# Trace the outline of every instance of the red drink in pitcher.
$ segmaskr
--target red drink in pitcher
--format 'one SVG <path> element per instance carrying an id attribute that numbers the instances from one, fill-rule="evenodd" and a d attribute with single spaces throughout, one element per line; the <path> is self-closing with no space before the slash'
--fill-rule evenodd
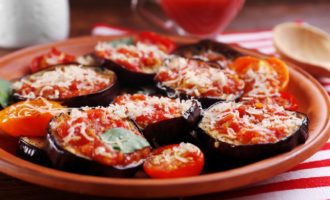
<path id="1" fill-rule="evenodd" d="M 244 0 L 161 0 L 160 4 L 164 11 L 166 15 L 176 22 L 177 24 L 187 32 L 191 34 L 198 35 L 207 35 L 211 36 L 216 34 L 222 31 L 236 15 L 241 8 L 244 3 Z"/>

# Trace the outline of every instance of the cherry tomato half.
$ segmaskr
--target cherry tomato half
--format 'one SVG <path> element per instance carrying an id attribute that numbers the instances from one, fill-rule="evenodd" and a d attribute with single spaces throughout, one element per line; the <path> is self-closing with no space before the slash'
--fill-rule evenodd
<path id="1" fill-rule="evenodd" d="M 24 136 L 45 136 L 47 130 L 48 124 L 53 116 L 54 114 L 50 111 L 61 108 L 63 107 L 58 103 L 41 98 L 38 99 L 19 102 L 8 107 L 1 111 L 0 112 L 0 130 L 7 134 L 15 137 Z"/>
<path id="2" fill-rule="evenodd" d="M 244 56 L 237 58 L 231 65 L 234 70 L 239 74 L 244 74 L 250 69 L 257 71 L 261 65 L 265 66 L 265 63 L 270 69 L 275 71 L 277 75 L 277 78 L 280 82 L 280 90 L 282 91 L 287 87 L 289 80 L 289 73 L 288 66 L 282 61 L 274 57 L 271 57 L 264 60 L 249 56 Z"/>
<path id="3" fill-rule="evenodd" d="M 146 174 L 152 178 L 170 178 L 183 177 L 194 176 L 200 174 L 203 168 L 204 164 L 204 156 L 200 149 L 194 145 L 189 143 L 179 143 L 181 144 L 176 144 L 164 146 L 157 149 L 152 153 L 150 157 L 147 158 L 143 166 Z"/>
<path id="4" fill-rule="evenodd" d="M 43 55 L 38 56 L 33 59 L 31 64 L 30 67 L 31 72 L 34 72 L 39 71 L 52 65 L 63 64 L 67 64 L 74 63 L 76 59 L 74 56 L 61 52 L 57 49 L 53 47 L 49 52 Z"/>
<path id="5" fill-rule="evenodd" d="M 169 53 L 174 50 L 175 46 L 175 42 L 170 39 L 166 37 L 161 36 L 153 32 L 140 32 L 137 38 L 137 40 L 145 43 L 155 44 L 156 45 L 161 49 L 168 53 Z"/>

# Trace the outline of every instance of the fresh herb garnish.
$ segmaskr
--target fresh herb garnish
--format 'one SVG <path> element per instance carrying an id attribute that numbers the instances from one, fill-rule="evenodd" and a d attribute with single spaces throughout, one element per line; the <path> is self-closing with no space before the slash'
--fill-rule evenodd
<path id="1" fill-rule="evenodd" d="M 114 149 L 121 152 L 126 153 L 131 153 L 148 146 L 150 146 L 150 145 L 144 137 L 136 135 L 136 134 L 129 130 L 122 128 L 113 128 L 106 131 L 106 132 L 101 135 L 101 140 L 112 147 Z"/>
<path id="2" fill-rule="evenodd" d="M 4 107 L 8 106 L 9 98 L 12 90 L 11 89 L 11 85 L 8 81 L 1 79 L 0 80 L 0 104 L 2 108 L 6 108 Z"/>
<path id="3" fill-rule="evenodd" d="M 134 43 L 134 38 L 132 37 L 127 37 L 129 38 L 124 38 L 116 40 L 111 41 L 110 44 L 114 47 L 116 47 L 123 44 L 130 45 Z"/>

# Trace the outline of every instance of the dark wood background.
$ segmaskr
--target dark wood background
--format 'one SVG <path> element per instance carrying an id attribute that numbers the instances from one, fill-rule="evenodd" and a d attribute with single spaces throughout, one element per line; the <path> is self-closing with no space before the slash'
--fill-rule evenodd
<path id="1" fill-rule="evenodd" d="M 289 21 L 302 20 L 323 29 L 329 33 L 330 31 L 330 0 L 247 0 L 243 9 L 237 17 L 229 26 L 225 31 L 239 31 L 246 30 L 267 29 L 271 28 L 275 25 L 280 23 Z M 138 30 L 149 30 L 160 31 L 150 26 L 130 10 L 130 0 L 70 0 L 71 12 L 71 26 L 70 37 L 75 37 L 85 35 L 89 35 L 93 24 L 102 22 L 117 26 L 126 27 Z M 7 200 L 15 199 L 18 200 L 49 200 L 68 199 L 72 200 L 95 199 L 109 199 L 69 193 L 46 188 L 30 184 L 5 175 L 0 173 L 0 199 Z M 8 54 L 16 49 L 0 49 L 0 56 Z M 187 199 L 204 199 L 204 197 L 195 197 Z M 218 199 L 216 195 L 212 195 L 212 199 Z"/>

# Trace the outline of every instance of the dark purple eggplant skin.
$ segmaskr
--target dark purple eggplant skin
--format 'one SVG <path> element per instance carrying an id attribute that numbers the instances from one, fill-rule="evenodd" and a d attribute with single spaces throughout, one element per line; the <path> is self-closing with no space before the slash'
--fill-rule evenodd
<path id="1" fill-rule="evenodd" d="M 244 55 L 230 46 L 230 45 L 218 42 L 211 40 L 205 39 L 193 44 L 191 44 L 180 46 L 172 53 L 187 58 L 191 58 L 200 54 L 205 51 L 210 50 L 217 52 L 230 60 L 233 60 L 239 57 Z"/>
<path id="2" fill-rule="evenodd" d="M 164 85 L 160 82 L 157 82 L 156 80 L 156 86 L 162 94 L 170 98 L 174 98 L 187 99 L 197 99 L 201 104 L 204 109 L 206 109 L 212 105 L 218 102 L 223 102 L 228 100 L 223 99 L 219 99 L 210 97 L 205 97 L 197 98 L 193 96 L 183 93 L 178 94 L 174 89 Z M 234 100 L 237 102 L 243 93 L 243 90 L 242 92 L 240 92 Z"/>
<path id="3" fill-rule="evenodd" d="M 28 140 L 24 139 L 24 137 L 20 137 L 18 141 L 18 147 L 16 153 L 16 155 L 23 159 L 34 163 L 39 164 L 46 166 L 50 166 L 50 162 L 47 154 L 44 148 L 41 148 L 34 145 L 29 142 Z M 46 140 L 45 138 L 42 139 Z"/>
<path id="4" fill-rule="evenodd" d="M 95 161 L 88 159 L 82 157 L 74 154 L 66 150 L 61 146 L 57 140 L 55 134 L 49 128 L 46 136 L 47 144 L 46 151 L 51 163 L 54 168 L 65 171 L 81 174 L 93 175 L 98 176 L 121 177 L 133 177 L 140 167 L 141 167 L 142 163 L 138 165 L 134 166 L 119 168 L 112 166 L 104 165 Z M 148 146 L 144 148 L 149 148 Z M 56 117 L 60 117 L 60 115 Z"/>
<path id="5" fill-rule="evenodd" d="M 143 134 L 148 141 L 153 147 L 157 147 L 169 144 L 173 144 L 183 142 L 191 142 L 192 139 L 189 133 L 195 128 L 200 119 L 202 109 L 196 100 L 194 102 L 190 109 L 185 112 L 184 115 L 179 117 L 165 120 L 152 124 L 148 125 L 147 127 L 142 130 Z"/>
<path id="6" fill-rule="evenodd" d="M 205 131 L 198 127 L 190 133 L 195 138 L 195 144 L 201 148 L 209 158 L 209 159 L 216 163 L 217 162 L 221 162 L 225 160 L 235 161 L 237 163 L 253 162 L 281 153 L 289 151 L 301 144 L 305 143 L 309 136 L 308 132 L 309 120 L 306 114 L 300 113 L 296 113 L 304 117 L 302 125 L 293 133 L 289 136 L 275 143 L 262 144 L 246 145 L 235 145 L 224 142 L 214 138 L 207 133 Z"/>
<path id="7" fill-rule="evenodd" d="M 142 86 L 149 85 L 153 84 L 153 80 L 155 75 L 157 74 L 153 73 L 150 73 L 136 72 L 129 70 L 113 61 L 106 59 L 104 59 L 101 66 L 109 69 L 113 71 L 117 74 L 120 81 L 120 85 L 127 86 Z"/>
<path id="8" fill-rule="evenodd" d="M 60 102 L 64 105 L 70 107 L 94 106 L 108 106 L 114 98 L 115 98 L 119 91 L 119 84 L 118 79 L 115 73 L 114 74 L 114 80 L 112 84 L 107 87 L 99 91 L 90 94 L 64 99 L 49 99 L 55 101 Z M 28 99 L 15 94 L 14 90 L 11 98 L 11 102 L 12 102 L 24 101 Z M 65 66 L 63 65 L 57 65 L 50 68 L 43 70 L 44 71 L 52 70 L 54 68 L 60 66 Z M 105 69 L 97 67 L 89 66 L 85 66 L 87 67 L 94 68 L 97 70 L 105 70 Z M 26 77 L 22 77 L 21 79 L 25 78 Z M 41 72 L 43 71 L 38 71 Z"/>

